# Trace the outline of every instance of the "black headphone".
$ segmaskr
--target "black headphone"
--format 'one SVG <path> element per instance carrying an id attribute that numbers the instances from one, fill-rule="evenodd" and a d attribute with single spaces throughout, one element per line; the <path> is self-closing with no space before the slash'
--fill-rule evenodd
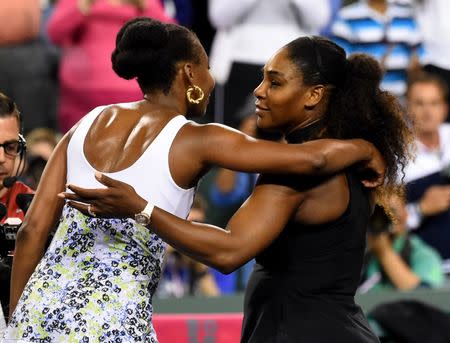
<path id="1" fill-rule="evenodd" d="M 21 175 L 25 168 L 25 160 L 27 148 L 26 140 L 23 134 L 23 121 L 21 112 L 17 109 L 19 125 L 19 133 L 18 137 L 19 149 L 19 159 L 20 157 L 19 163 L 16 174 L 16 177 L 19 177 Z"/>
<path id="2" fill-rule="evenodd" d="M 26 140 L 21 132 L 20 134 L 19 132 L 18 138 L 19 146 L 20 158 L 22 161 L 25 157 L 27 149 L 27 145 Z"/>

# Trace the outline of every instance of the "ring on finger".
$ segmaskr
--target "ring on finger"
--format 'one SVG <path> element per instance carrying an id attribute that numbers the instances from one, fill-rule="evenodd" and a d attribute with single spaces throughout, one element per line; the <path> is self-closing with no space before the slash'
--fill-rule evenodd
<path id="1" fill-rule="evenodd" d="M 95 217 L 96 217 L 96 215 L 94 211 L 92 211 L 92 204 L 89 204 L 87 208 L 87 212 L 88 212 L 90 216 Z"/>

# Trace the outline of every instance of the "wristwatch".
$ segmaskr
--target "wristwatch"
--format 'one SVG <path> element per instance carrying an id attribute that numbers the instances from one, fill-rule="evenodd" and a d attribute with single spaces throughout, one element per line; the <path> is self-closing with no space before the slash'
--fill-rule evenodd
<path id="1" fill-rule="evenodd" d="M 155 205 L 148 203 L 147 204 L 143 210 L 139 213 L 135 214 L 135 222 L 139 224 L 145 226 L 149 225 L 151 220 L 151 215 L 153 211 Z"/>

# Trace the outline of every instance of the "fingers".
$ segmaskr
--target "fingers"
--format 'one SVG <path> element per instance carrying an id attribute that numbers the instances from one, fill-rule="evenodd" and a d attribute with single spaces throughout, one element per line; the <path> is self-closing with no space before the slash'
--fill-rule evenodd
<path id="1" fill-rule="evenodd" d="M 108 187 L 112 187 L 118 184 L 121 181 L 118 181 L 107 176 L 102 173 L 98 172 L 96 172 L 95 175 L 95 177 L 99 182 Z"/>
<path id="2" fill-rule="evenodd" d="M 78 210 L 84 214 L 88 216 L 90 216 L 88 209 L 89 204 L 86 204 L 78 202 L 72 201 L 68 201 L 68 205 Z M 91 211 L 94 211 L 94 208 L 91 207 Z"/>
<path id="3" fill-rule="evenodd" d="M 80 202 L 89 203 L 93 200 L 83 198 L 74 193 L 64 192 L 62 192 L 58 194 L 58 197 L 68 200 L 76 201 Z"/>
<path id="4" fill-rule="evenodd" d="M 103 197 L 103 195 L 104 189 L 88 189 L 69 184 L 67 187 L 68 188 L 77 195 L 85 200 L 93 199 L 97 199 Z"/>

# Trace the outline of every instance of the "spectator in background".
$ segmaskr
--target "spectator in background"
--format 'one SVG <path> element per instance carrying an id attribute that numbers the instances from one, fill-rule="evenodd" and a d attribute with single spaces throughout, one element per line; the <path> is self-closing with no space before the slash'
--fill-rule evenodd
<path id="1" fill-rule="evenodd" d="M 369 232 L 368 237 L 368 247 L 372 256 L 369 260 L 366 268 L 367 274 L 367 279 L 360 291 L 365 292 L 369 288 L 374 290 L 379 289 L 392 288 L 400 290 L 411 290 L 420 287 L 438 287 L 443 285 L 444 279 L 444 275 L 442 267 L 442 261 L 437 251 L 421 240 L 418 236 L 409 234 L 406 227 L 407 215 L 404 200 L 397 196 L 392 196 L 389 203 L 393 216 L 393 222 L 386 220 L 387 225 L 380 228 L 378 232 L 372 228 Z"/>
<path id="2" fill-rule="evenodd" d="M 207 266 L 181 254 L 170 246 L 168 246 L 163 273 L 157 289 L 157 296 L 162 297 L 166 297 L 171 296 L 180 297 L 188 295 L 215 296 L 219 296 L 221 292 L 217 284 L 212 271 Z M 194 198 L 192 207 L 187 219 L 196 222 L 205 222 L 205 216 L 206 204 L 203 198 L 198 193 Z"/>
<path id="3" fill-rule="evenodd" d="M 24 213 L 16 203 L 16 195 L 22 193 L 33 193 L 33 190 L 22 183 L 17 181 L 11 177 L 17 177 L 21 172 L 25 163 L 24 159 L 26 150 L 26 146 L 23 139 L 20 134 L 22 125 L 22 118 L 17 106 L 12 99 L 5 95 L 0 93 L 0 180 L 0 203 L 6 207 L 7 211 L 5 216 L 0 219 L 0 223 L 3 223 L 9 219 L 14 218 L 18 218 L 21 222 L 24 217 Z"/>
<path id="4" fill-rule="evenodd" d="M 450 21 L 447 19 L 450 12 L 450 2 L 447 0 L 414 0 L 416 7 L 416 15 L 423 38 L 423 42 L 425 53 L 423 61 L 425 71 L 439 75 L 446 83 L 448 88 L 450 88 Z M 448 116 L 447 121 L 450 119 Z"/>
<path id="5" fill-rule="evenodd" d="M 124 80 L 116 76 L 111 68 L 110 54 L 114 49 L 116 35 L 122 25 L 128 20 L 137 16 L 145 16 L 168 22 L 174 21 L 165 12 L 159 0 L 59 0 L 49 21 L 48 32 L 50 39 L 56 44 L 62 47 L 62 57 L 59 75 L 60 89 L 60 103 L 58 116 L 60 129 L 65 132 L 75 124 L 79 119 L 96 106 L 110 103 L 134 101 L 143 97 L 136 82 Z"/>
<path id="6" fill-rule="evenodd" d="M 329 0 L 331 12 L 331 17 L 330 15 L 329 22 L 320 30 L 320 35 L 324 36 L 329 37 L 331 36 L 331 32 L 332 26 L 334 22 L 337 18 L 339 11 L 342 6 L 343 1 L 341 0 Z"/>
<path id="7" fill-rule="evenodd" d="M 39 156 L 48 161 L 51 155 L 59 140 L 57 134 L 53 130 L 46 128 L 37 128 L 32 131 L 26 136 L 28 153 L 34 156 Z"/>
<path id="8" fill-rule="evenodd" d="M 407 184 L 408 218 L 408 227 L 413 230 L 426 242 L 438 250 L 444 259 L 450 259 L 450 150 L 450 124 L 444 123 L 448 110 L 448 89 L 445 83 L 438 76 L 425 74 L 411 81 L 408 88 L 407 97 L 408 112 L 414 122 L 416 134 L 415 142 L 417 158 L 405 168 L 405 180 Z"/>
<path id="9" fill-rule="evenodd" d="M 28 152 L 26 168 L 24 174 L 21 179 L 29 186 L 34 189 L 37 189 L 41 176 L 48 160 L 58 142 L 58 138 L 56 133 L 53 130 L 44 128 L 33 129 L 26 137 L 27 143 L 27 150 Z"/>
<path id="10" fill-rule="evenodd" d="M 331 15 L 329 0 L 320 0 L 316 1 L 304 0 L 209 0 L 209 17 L 213 25 L 218 31 L 213 42 L 210 57 L 211 68 L 216 80 L 215 105 L 215 121 L 222 122 L 232 125 L 237 111 L 244 103 L 247 96 L 262 79 L 261 68 L 274 52 L 290 41 L 300 36 L 320 33 L 320 29 L 326 25 Z"/>
<path id="11" fill-rule="evenodd" d="M 188 27 L 191 27 L 193 20 L 193 8 L 191 0 L 160 0 L 166 11 L 168 15 L 169 15 L 176 20 L 178 24 Z"/>
<path id="12" fill-rule="evenodd" d="M 22 121 L 21 115 L 15 103 L 6 95 L 0 93 L 0 203 L 1 211 L 0 224 L 6 223 L 15 225 L 19 225 L 22 221 L 24 217 L 24 211 L 17 204 L 16 199 L 18 194 L 29 194 L 34 192 L 28 186 L 11 178 L 18 175 L 23 167 L 25 151 L 25 147 L 24 142 L 20 136 Z M 11 269 L 9 263 L 0 258 L 0 300 L 2 311 L 7 318 L 8 314 L 8 309 L 10 286 L 10 281 Z M 3 255 L 12 254 L 8 250 L 13 250 L 14 246 L 12 241 L 1 240 L 0 244 L 2 244 L 0 257 L 6 257 Z M 5 178 L 7 181 L 4 185 Z M 9 242 L 12 242 L 11 247 Z"/>
<path id="13" fill-rule="evenodd" d="M 419 65 L 419 56 L 422 52 L 420 31 L 415 21 L 412 9 L 408 6 L 402 6 L 390 3 L 386 0 L 360 0 L 355 3 L 344 7 L 340 10 L 338 17 L 332 27 L 331 32 L 334 40 L 346 50 L 347 54 L 358 53 L 366 53 L 376 58 L 380 63 L 385 71 L 385 75 L 381 85 L 382 88 L 398 96 L 403 96 L 406 92 L 408 71 L 416 71 Z"/>
<path id="14" fill-rule="evenodd" d="M 47 46 L 39 35 L 41 16 L 40 0 L 1 0 L 0 5 L 0 90 L 13 98 L 21 105 L 21 111 L 27 115 L 27 120 L 24 124 L 25 133 L 36 127 L 55 127 L 56 123 L 56 85 L 55 80 L 52 76 L 52 58 Z"/>

